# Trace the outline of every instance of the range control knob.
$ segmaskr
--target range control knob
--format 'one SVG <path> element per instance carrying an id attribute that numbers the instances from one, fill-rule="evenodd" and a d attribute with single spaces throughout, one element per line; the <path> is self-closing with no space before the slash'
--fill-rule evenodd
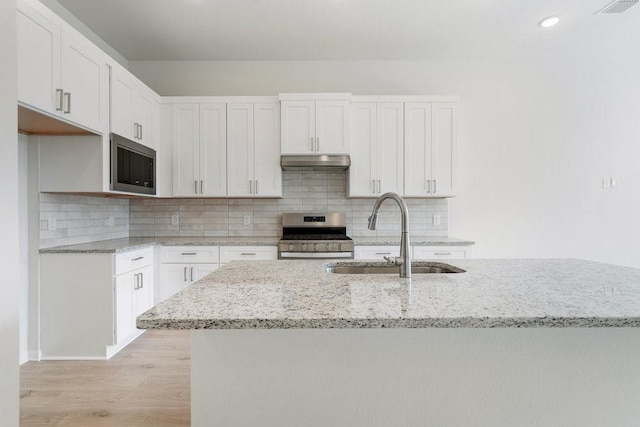
<path id="1" fill-rule="evenodd" d="M 306 251 L 307 249 L 307 244 L 303 244 L 302 247 L 302 251 Z"/>
<path id="2" fill-rule="evenodd" d="M 342 251 L 342 247 L 343 245 L 342 244 L 338 244 L 338 251 Z"/>
<path id="3" fill-rule="evenodd" d="M 289 247 L 288 247 L 290 251 L 293 251 L 294 249 L 294 244 L 289 244 Z"/>
<path id="4" fill-rule="evenodd" d="M 327 252 L 330 251 L 331 247 L 331 244 L 326 244 L 326 250 Z"/>

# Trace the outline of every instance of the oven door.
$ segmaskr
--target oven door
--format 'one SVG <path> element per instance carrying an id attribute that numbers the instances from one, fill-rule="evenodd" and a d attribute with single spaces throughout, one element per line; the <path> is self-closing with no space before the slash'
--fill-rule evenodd
<path id="1" fill-rule="evenodd" d="M 296 260 L 313 259 L 354 259 L 354 252 L 290 252 L 284 251 L 278 253 L 278 259 L 292 259 Z"/>

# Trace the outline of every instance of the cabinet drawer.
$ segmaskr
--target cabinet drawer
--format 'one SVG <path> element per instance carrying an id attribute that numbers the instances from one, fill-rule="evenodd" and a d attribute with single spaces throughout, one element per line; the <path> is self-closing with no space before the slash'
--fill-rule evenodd
<path id="1" fill-rule="evenodd" d="M 161 249 L 161 262 L 164 263 L 218 263 L 219 255 L 219 250 L 218 246 L 163 246 Z"/>
<path id="2" fill-rule="evenodd" d="M 398 257 L 400 254 L 400 246 L 355 246 L 354 259 L 383 260 L 385 255 L 386 256 Z"/>
<path id="3" fill-rule="evenodd" d="M 454 259 L 469 258 L 470 256 L 469 249 L 461 247 L 442 247 L 424 246 L 426 247 L 415 246 L 413 249 L 413 260 L 430 259 Z"/>
<path id="4" fill-rule="evenodd" d="M 277 247 L 273 246 L 224 246 L 220 248 L 220 262 L 224 263 L 236 260 L 277 260 Z"/>
<path id="5" fill-rule="evenodd" d="M 147 247 L 149 248 L 139 249 L 117 254 L 115 256 L 115 275 L 119 275 L 125 273 L 144 267 L 148 266 L 153 264 L 153 247 Z"/>

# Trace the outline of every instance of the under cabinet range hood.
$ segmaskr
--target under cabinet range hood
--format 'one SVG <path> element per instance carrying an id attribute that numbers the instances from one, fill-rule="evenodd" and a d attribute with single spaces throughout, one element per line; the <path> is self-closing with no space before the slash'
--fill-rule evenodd
<path id="1" fill-rule="evenodd" d="M 347 170 L 350 165 L 350 159 L 349 155 L 281 155 L 281 166 L 283 170 L 299 171 L 310 170 L 315 171 L 338 170 Z"/>

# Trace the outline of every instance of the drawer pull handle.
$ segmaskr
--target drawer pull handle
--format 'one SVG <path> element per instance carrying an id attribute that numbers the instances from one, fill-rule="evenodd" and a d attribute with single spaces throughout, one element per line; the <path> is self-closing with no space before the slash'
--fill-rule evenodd
<path id="1" fill-rule="evenodd" d="M 376 252 L 376 255 L 391 255 L 391 252 Z"/>
<path id="2" fill-rule="evenodd" d="M 181 255 L 186 256 L 192 256 L 197 255 L 197 252 L 182 252 Z"/>
<path id="3" fill-rule="evenodd" d="M 450 252 L 438 252 L 440 253 L 435 253 L 435 255 L 452 255 L 452 253 Z"/>
<path id="4" fill-rule="evenodd" d="M 183 270 L 184 274 L 183 276 L 184 280 L 182 281 L 187 282 L 187 266 L 185 266 Z"/>
<path id="5" fill-rule="evenodd" d="M 131 261 L 138 261 L 144 259 L 144 256 L 142 256 L 135 258 L 131 259 Z"/>
<path id="6" fill-rule="evenodd" d="M 258 255 L 254 252 L 244 252 L 240 254 L 243 256 L 253 256 Z"/>

